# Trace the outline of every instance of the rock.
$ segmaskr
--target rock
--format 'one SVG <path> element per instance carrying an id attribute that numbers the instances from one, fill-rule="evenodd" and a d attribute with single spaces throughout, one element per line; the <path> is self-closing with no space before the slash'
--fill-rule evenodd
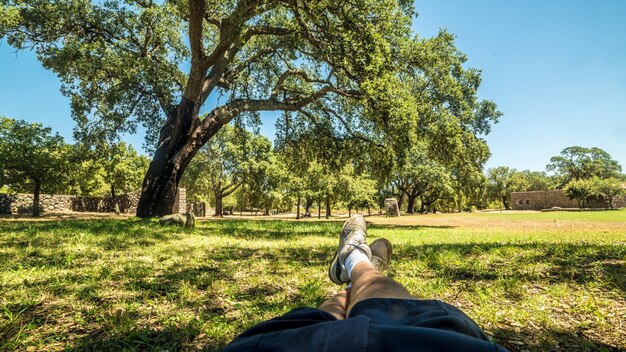
<path id="1" fill-rule="evenodd" d="M 395 198 L 388 198 L 384 200 L 385 215 L 388 217 L 396 217 L 400 216 L 400 211 L 398 205 L 397 199 Z"/>
<path id="2" fill-rule="evenodd" d="M 192 212 L 188 212 L 184 214 L 179 213 L 163 216 L 160 220 L 160 225 L 174 225 L 184 227 L 195 228 L 195 217 Z"/>

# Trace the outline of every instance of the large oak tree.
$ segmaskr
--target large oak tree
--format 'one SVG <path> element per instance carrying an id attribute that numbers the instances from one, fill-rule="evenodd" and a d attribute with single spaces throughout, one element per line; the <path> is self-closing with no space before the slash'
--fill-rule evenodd
<path id="1" fill-rule="evenodd" d="M 134 132 L 139 125 L 146 127 L 156 148 L 143 184 L 137 215 L 147 217 L 171 213 L 180 179 L 191 159 L 222 127 L 233 119 L 256 120 L 261 111 L 298 111 L 298 116 L 316 124 L 328 122 L 330 127 L 359 138 L 378 141 L 392 135 L 392 144 L 400 150 L 421 137 L 438 141 L 431 144 L 443 160 L 471 161 L 475 152 L 483 153 L 477 134 L 488 132 L 489 123 L 499 117 L 492 102 L 478 102 L 475 94 L 481 79 L 478 71 L 463 69 L 464 56 L 454 47 L 451 35 L 444 32 L 432 39 L 411 38 L 412 3 L 405 0 L 305 1 L 297 0 L 173 0 L 158 2 L 143 0 L 92 2 L 85 0 L 2 0 L 0 10 L 0 37 L 16 48 L 34 48 L 44 66 L 56 72 L 62 81 L 62 91 L 71 97 L 73 116 L 77 123 L 76 135 L 87 142 L 96 138 L 112 138 L 122 132 Z"/>

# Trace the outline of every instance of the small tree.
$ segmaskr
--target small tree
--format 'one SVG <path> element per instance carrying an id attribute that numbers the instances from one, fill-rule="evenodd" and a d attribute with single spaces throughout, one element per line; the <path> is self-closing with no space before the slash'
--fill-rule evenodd
<path id="1" fill-rule="evenodd" d="M 595 189 L 600 195 L 604 196 L 608 203 L 610 208 L 613 209 L 613 202 L 614 198 L 621 195 L 626 193 L 626 189 L 622 183 L 619 179 L 615 178 L 602 179 L 595 177 L 591 181 Z"/>
<path id="2" fill-rule="evenodd" d="M 580 208 L 587 208 L 589 199 L 597 194 L 594 183 L 590 180 L 583 179 L 579 180 L 573 180 L 568 183 L 565 187 L 565 192 L 567 196 L 571 199 L 576 199 Z"/>
<path id="3" fill-rule="evenodd" d="M 119 192 L 124 193 L 140 189 L 144 175 L 147 170 L 150 161 L 147 157 L 139 155 L 131 145 L 122 142 L 111 145 L 102 145 L 96 150 L 100 163 L 104 168 L 106 180 L 110 187 L 111 196 L 114 200 Z"/>
<path id="4" fill-rule="evenodd" d="M 487 189 L 491 199 L 501 201 L 506 210 L 510 210 L 510 201 L 509 199 L 511 190 L 510 187 L 511 179 L 516 170 L 515 169 L 511 169 L 505 166 L 501 166 L 489 169 L 487 174 L 488 184 Z"/>
<path id="5" fill-rule="evenodd" d="M 352 214 L 352 209 L 368 209 L 368 215 L 370 212 L 371 207 L 377 203 L 375 199 L 377 192 L 376 187 L 376 181 L 365 176 L 356 174 L 352 165 L 346 165 L 342 170 L 337 183 L 337 194 L 347 207 L 350 215 Z"/>
<path id="6" fill-rule="evenodd" d="M 246 178 L 253 177 L 259 170 L 264 168 L 271 151 L 271 143 L 266 137 L 256 136 L 251 133 L 240 128 L 227 125 L 199 151 L 189 167 L 190 173 L 181 181 L 184 186 L 193 190 L 192 194 L 193 198 L 202 198 L 198 193 L 206 191 L 207 185 L 213 194 L 213 199 L 215 203 L 215 216 L 221 216 L 223 212 L 223 199 L 232 194 L 245 182 Z"/>
<path id="7" fill-rule="evenodd" d="M 43 187 L 52 187 L 56 184 L 63 183 L 67 177 L 71 167 L 70 156 L 72 152 L 72 147 L 64 142 L 63 138 L 57 134 L 53 135 L 51 129 L 36 123 L 31 123 L 21 120 L 16 120 L 0 116 L 0 166 L 4 181 L 13 189 L 30 189 L 33 193 L 33 217 L 40 216 L 40 194 Z"/>

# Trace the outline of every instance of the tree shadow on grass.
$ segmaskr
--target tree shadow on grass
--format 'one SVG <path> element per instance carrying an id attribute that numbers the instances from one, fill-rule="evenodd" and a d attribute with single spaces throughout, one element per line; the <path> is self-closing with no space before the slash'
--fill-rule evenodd
<path id="1" fill-rule="evenodd" d="M 131 328 L 129 332 L 121 333 L 112 333 L 101 330 L 82 338 L 75 342 L 74 346 L 66 349 L 66 351 L 153 351 L 182 351 L 188 349 L 196 337 L 200 334 L 200 330 L 196 327 L 190 325 L 183 327 L 175 327 L 171 326 L 163 329 L 139 328 L 141 329 Z"/>
<path id="2" fill-rule="evenodd" d="M 592 352 L 590 351 L 613 352 L 624 351 L 623 349 L 603 343 L 595 336 L 586 336 L 581 333 L 577 333 L 568 331 L 543 328 L 531 330 L 527 328 L 517 330 L 509 329 L 497 329 L 493 332 L 496 342 L 513 352 L 520 351 L 534 351 L 538 352 L 549 351 L 563 351 Z"/>
<path id="3" fill-rule="evenodd" d="M 453 229 L 459 226 L 441 225 L 414 225 L 392 224 L 369 224 L 368 222 L 367 229 L 390 229 L 413 230 L 436 229 Z"/>
<path id="4" fill-rule="evenodd" d="M 286 220 L 280 221 L 269 221 L 263 222 L 261 227 L 258 223 L 253 223 L 248 220 L 233 219 L 231 220 L 210 221 L 202 222 L 201 229 L 202 232 L 211 231 L 211 234 L 218 234 L 231 236 L 236 238 L 251 239 L 270 239 L 268 240 L 298 238 L 297 236 L 316 236 L 332 238 L 337 238 L 342 226 L 342 222 L 332 221 L 317 221 L 313 222 L 307 221 Z M 455 226 L 437 226 L 393 225 L 369 224 L 367 228 L 374 229 L 404 229 L 408 230 L 437 229 L 451 229 Z M 249 226 L 252 224 L 256 226 Z"/>
<path id="5" fill-rule="evenodd" d="M 155 221 L 130 219 L 122 220 L 69 220 L 38 222 L 17 221 L 3 224 L 0 228 L 0 244 L 7 247 L 21 248 L 31 246 L 44 246 L 52 249 L 64 246 L 69 241 L 73 241 L 81 236 L 89 237 L 90 244 L 107 249 L 125 249 L 134 246 L 147 246 L 169 240 L 180 239 L 181 233 L 190 233 L 194 230 L 160 226 Z M 17 232 L 22 235 L 10 235 Z"/>
<path id="6" fill-rule="evenodd" d="M 451 281 L 489 281 L 512 278 L 522 281 L 541 281 L 547 284 L 568 282 L 582 284 L 593 282 L 610 289 L 616 289 L 626 293 L 626 247 L 618 245 L 520 243 L 470 243 L 466 244 L 449 244 L 401 245 L 394 248 L 394 259 L 399 260 L 422 260 L 436 276 L 445 278 Z M 545 267 L 538 272 L 527 270 L 532 264 L 541 264 Z M 459 259 L 455 264 L 444 260 L 447 254 Z M 497 258 L 483 259 L 495 253 Z M 506 253 L 516 253 L 516 255 L 506 255 Z"/>
<path id="7" fill-rule="evenodd" d="M 287 221 L 268 221 L 260 223 L 236 219 L 238 220 L 226 220 L 201 222 L 200 233 L 206 233 L 210 230 L 210 234 L 224 235 L 231 236 L 235 238 L 252 239 L 270 239 L 268 240 L 280 239 L 297 238 L 298 235 L 332 237 L 336 237 L 342 225 L 336 222 L 309 222 Z"/>
<path id="8" fill-rule="evenodd" d="M 397 245 L 392 258 L 396 263 L 414 259 L 426 266 L 432 275 L 470 286 L 483 282 L 523 282 L 545 286 L 557 283 L 580 284 L 595 283 L 604 290 L 626 292 L 626 247 L 619 245 L 520 243 L 465 243 L 457 244 Z M 0 232 L 24 232 L 23 236 L 10 235 L 2 238 L 0 245 L 20 251 L 32 250 L 33 260 L 27 265 L 67 267 L 69 255 L 62 248 L 65 242 L 85 233 L 94 237 L 89 243 L 106 251 L 122 251 L 128 248 L 147 246 L 183 237 L 185 233 L 201 234 L 206 232 L 238 238 L 280 240 L 306 234 L 336 238 L 341 223 L 302 223 L 253 226 L 246 232 L 247 221 L 209 222 L 194 230 L 160 227 L 153 221 L 129 220 L 93 220 L 83 221 L 34 223 L 13 223 L 0 227 Z M 139 300 L 155 298 L 169 299 L 168 294 L 175 293 L 184 281 L 201 290 L 210 290 L 213 281 L 234 278 L 237 270 L 259 258 L 278 268 L 313 266 L 326 269 L 336 248 L 330 245 L 316 247 L 278 246 L 255 248 L 232 245 L 216 246 L 214 251 L 205 253 L 207 259 L 190 263 L 178 262 L 155 270 L 148 264 L 137 263 L 110 277 L 125 290 L 136 292 Z M 194 324 L 180 323 L 174 326 L 158 323 L 154 328 L 132 327 L 116 333 L 101 325 L 97 333 L 77 332 L 80 340 L 71 346 L 76 350 L 185 350 L 190 343 L 196 343 L 198 331 Z M 284 292 L 284 288 L 270 282 L 245 285 L 231 293 L 236 300 L 248 302 L 260 312 L 281 312 L 286 307 L 320 304 L 326 297 L 327 283 L 313 279 L 309 281 L 300 280 L 295 293 Z M 508 341 L 531 340 L 534 335 L 545 336 L 543 346 L 537 342 L 537 350 L 603 350 L 601 344 L 573 332 L 541 331 L 528 332 L 522 329 L 518 340 L 513 330 L 494 330 L 495 337 L 513 350 L 525 349 Z M 95 283 L 101 273 L 94 271 L 87 278 L 85 273 L 68 273 L 68 277 L 57 277 L 35 284 L 48 288 L 57 296 L 76 294 L 79 298 L 98 305 L 112 302 L 99 302 Z M 10 313 L 21 312 L 14 322 L 3 327 L 11 331 L 0 334 L 0 340 L 9 340 L 23 324 L 51 321 L 58 312 L 51 313 L 36 302 L 6 307 Z M 226 303 L 207 301 L 200 303 L 183 300 L 180 304 L 189 307 L 205 304 L 197 319 L 201 322 L 214 319 L 235 308 Z M 203 344 L 206 349 L 217 350 L 227 343 L 223 334 L 217 334 L 216 340 Z M 522 298 L 519 287 L 506 287 L 507 295 L 515 304 Z M 86 282 L 79 290 L 59 286 L 57 282 Z M 266 270 L 266 275 L 284 275 L 280 270 Z M 541 263 L 541 271 L 535 273 L 527 268 Z M 37 252 L 39 246 L 55 250 L 50 253 Z M 188 249 L 180 247 L 180 253 L 164 253 L 181 257 Z M 72 333 L 71 327 L 65 326 L 63 333 Z M 605 344 L 605 351 L 617 350 Z M 588 339 L 595 345 L 584 345 Z M 223 324 L 236 324 L 228 319 Z M 283 302 L 275 297 L 287 297 Z"/>

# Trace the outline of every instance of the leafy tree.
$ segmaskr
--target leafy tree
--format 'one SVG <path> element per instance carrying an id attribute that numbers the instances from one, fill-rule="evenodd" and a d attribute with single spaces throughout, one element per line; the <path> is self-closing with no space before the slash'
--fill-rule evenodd
<path id="1" fill-rule="evenodd" d="M 140 189 L 143 177 L 148 167 L 149 161 L 145 156 L 138 155 L 135 149 L 131 145 L 122 142 L 111 145 L 101 145 L 96 149 L 96 153 L 99 163 L 103 166 L 106 181 L 110 187 L 110 196 L 115 199 L 119 193 L 125 193 Z"/>
<path id="2" fill-rule="evenodd" d="M 592 180 L 588 179 L 579 179 L 570 181 L 565 187 L 565 192 L 567 196 L 571 199 L 576 199 L 580 208 L 588 208 L 589 199 L 597 194 L 595 186 Z"/>
<path id="3" fill-rule="evenodd" d="M 106 176 L 102 165 L 95 152 L 81 145 L 74 145 L 74 151 L 76 162 L 74 170 L 70 173 L 68 181 L 68 188 L 65 193 L 76 195 L 93 196 L 101 196 L 110 195 L 110 187 L 107 183 Z"/>
<path id="4" fill-rule="evenodd" d="M 550 163 L 545 167 L 549 171 L 554 171 L 560 179 L 560 186 L 562 187 L 573 180 L 580 180 L 589 179 L 595 176 L 603 179 L 606 178 L 617 177 L 621 171 L 621 167 L 617 161 L 612 159 L 609 153 L 599 148 L 586 148 L 578 146 L 572 146 L 562 150 L 559 156 L 555 156 L 550 159 Z"/>
<path id="5" fill-rule="evenodd" d="M 245 182 L 249 191 L 248 193 L 256 207 L 263 209 L 265 215 L 270 215 L 271 210 L 276 209 L 285 208 L 285 203 L 290 203 L 291 198 L 288 196 L 287 183 L 290 179 L 286 173 L 285 166 L 277 156 L 273 153 L 269 153 L 268 158 L 261 163 L 250 175 Z M 291 208 L 291 204 L 289 204 L 288 208 Z"/>
<path id="6" fill-rule="evenodd" d="M 506 210 L 510 210 L 511 179 L 515 172 L 515 170 L 505 166 L 501 166 L 492 168 L 487 171 L 488 187 L 488 192 L 491 199 L 495 199 L 502 203 Z"/>
<path id="7" fill-rule="evenodd" d="M 614 198 L 626 193 L 625 184 L 617 178 L 613 178 L 601 179 L 595 176 L 591 181 L 596 192 L 601 195 L 605 197 L 611 209 L 613 208 L 613 202 Z"/>
<path id="8" fill-rule="evenodd" d="M 230 126 L 224 127 L 198 154 L 190 167 L 191 171 L 182 184 L 191 191 L 192 197 L 201 198 L 199 194 L 206 191 L 209 185 L 215 204 L 215 216 L 223 216 L 223 199 L 230 195 L 243 185 L 247 178 L 259 173 L 266 163 L 271 151 L 271 142 L 265 137 L 255 135 L 238 127 Z"/>
<path id="9" fill-rule="evenodd" d="M 27 190 L 33 192 L 33 217 L 40 216 L 40 194 L 42 190 L 53 190 L 60 184 L 65 183 L 72 166 L 70 158 L 72 154 L 72 147 L 64 142 L 63 138 L 57 134 L 52 134 L 51 129 L 36 123 L 31 123 L 21 120 L 16 120 L 0 116 L 0 175 L 2 175 L 2 181 L 9 185 L 12 189 L 18 191 Z"/>
<path id="10" fill-rule="evenodd" d="M 376 187 L 376 181 L 365 176 L 356 174 L 353 165 L 346 165 L 343 169 L 339 177 L 337 184 L 337 194 L 340 200 L 344 202 L 348 209 L 350 215 L 352 214 L 352 210 L 367 209 L 370 213 L 370 208 L 376 204 L 375 197 L 377 193 Z"/>
<path id="11" fill-rule="evenodd" d="M 489 125 L 500 116 L 493 103 L 477 101 L 476 91 L 480 83 L 480 71 L 461 67 L 467 58 L 454 47 L 452 35 L 444 31 L 432 39 L 411 38 L 412 2 L 403 0 L 314 1 L 284 1 L 262 0 L 212 1 L 200 0 L 154 2 L 113 0 L 101 2 L 82 0 L 5 0 L 0 7 L 0 38 L 6 37 L 9 44 L 19 49 L 34 48 L 45 67 L 54 71 L 62 81 L 62 91 L 70 96 L 79 138 L 112 137 L 121 132 L 134 131 L 139 123 L 146 126 L 156 144 L 154 156 L 144 180 L 137 216 L 148 217 L 171 213 L 178 185 L 191 159 L 224 126 L 234 119 L 257 120 L 260 111 L 298 111 L 300 116 L 315 124 L 332 123 L 332 128 L 357 137 L 380 140 L 386 135 L 392 136 L 397 151 L 418 137 L 438 140 L 433 147 L 442 162 L 457 154 L 455 163 L 462 163 L 486 151 L 477 141 L 477 135 L 489 133 Z M 200 114 L 208 97 L 227 97 L 205 115 Z"/>
<path id="12" fill-rule="evenodd" d="M 415 210 L 415 200 L 422 199 L 433 202 L 439 199 L 439 194 L 443 195 L 442 189 L 449 188 L 450 178 L 447 169 L 440 165 L 428 157 L 423 151 L 422 146 L 415 146 L 406 158 L 404 162 L 400 162 L 396 168 L 392 182 L 396 188 L 406 195 L 407 199 L 407 212 L 412 215 Z M 428 197 L 422 197 L 428 192 L 430 193 Z M 424 203 L 421 210 L 424 210 Z"/>
<path id="13" fill-rule="evenodd" d="M 431 182 L 424 192 L 420 196 L 420 213 L 425 213 L 427 210 L 436 213 L 437 209 L 437 204 L 441 200 L 453 198 L 454 192 L 454 188 L 453 190 L 449 174 L 442 169 L 437 169 L 429 175 L 436 177 L 431 178 Z"/>
<path id="14" fill-rule="evenodd" d="M 517 192 L 536 191 L 549 190 L 555 188 L 556 180 L 548 176 L 544 172 L 528 171 L 530 170 L 519 171 L 503 166 L 488 170 L 487 175 L 488 183 L 487 194 L 490 199 L 501 202 L 505 209 L 510 209 L 511 192 Z"/>
<path id="15" fill-rule="evenodd" d="M 538 191 L 554 189 L 556 186 L 555 180 L 547 175 L 543 172 L 525 170 L 523 171 L 514 171 L 511 176 L 510 183 L 511 192 L 515 192 Z"/>

